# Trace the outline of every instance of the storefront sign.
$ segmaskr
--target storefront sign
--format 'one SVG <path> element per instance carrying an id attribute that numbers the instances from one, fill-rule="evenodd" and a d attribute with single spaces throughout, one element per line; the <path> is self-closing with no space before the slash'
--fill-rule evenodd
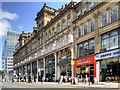
<path id="1" fill-rule="evenodd" d="M 111 58 L 120 56 L 120 49 L 116 49 L 118 50 L 114 50 L 102 53 L 98 54 L 95 55 L 95 60 L 101 60 Z"/>
<path id="2" fill-rule="evenodd" d="M 87 56 L 84 58 L 79 58 L 75 60 L 75 66 L 88 64 L 93 63 L 94 63 L 94 55 L 92 56 Z"/>

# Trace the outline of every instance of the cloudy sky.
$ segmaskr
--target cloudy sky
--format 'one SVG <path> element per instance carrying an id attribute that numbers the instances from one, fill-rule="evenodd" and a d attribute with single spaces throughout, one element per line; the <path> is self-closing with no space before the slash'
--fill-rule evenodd
<path id="1" fill-rule="evenodd" d="M 37 11 L 38 13 L 44 4 L 44 2 L 2 2 L 2 8 L 0 8 L 0 70 L 1 68 L 2 64 L 1 66 L 2 53 L 4 41 L 5 35 L 8 30 L 11 30 L 19 32 L 25 31 L 26 32 L 32 31 L 33 27 L 36 26 L 36 22 L 34 20 L 36 17 Z M 65 2 L 46 2 L 48 6 L 52 7 L 56 9 L 60 8 L 63 5 L 67 3 Z"/>

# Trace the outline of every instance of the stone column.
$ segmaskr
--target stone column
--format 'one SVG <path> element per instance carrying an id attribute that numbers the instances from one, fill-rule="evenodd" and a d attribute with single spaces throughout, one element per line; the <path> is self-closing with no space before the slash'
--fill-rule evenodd
<path id="1" fill-rule="evenodd" d="M 95 47 L 94 52 L 95 53 L 99 53 L 99 52 L 101 48 L 101 35 L 99 34 L 98 27 L 99 24 L 98 21 L 99 18 L 97 17 L 99 17 L 98 14 L 94 16 L 95 20 L 95 37 L 94 38 L 95 44 L 94 49 Z"/>
<path id="2" fill-rule="evenodd" d="M 106 11 L 107 16 L 106 14 L 107 18 L 106 16 L 107 19 L 107 25 L 111 22 L 110 19 L 110 8 L 107 8 Z"/>
<path id="3" fill-rule="evenodd" d="M 74 60 L 74 45 L 72 43 L 71 48 L 71 60 Z M 71 66 L 71 72 L 73 78 L 74 76 L 74 68 L 72 64 Z"/>
<path id="4" fill-rule="evenodd" d="M 57 52 L 54 53 L 55 61 L 55 82 L 57 79 Z"/>

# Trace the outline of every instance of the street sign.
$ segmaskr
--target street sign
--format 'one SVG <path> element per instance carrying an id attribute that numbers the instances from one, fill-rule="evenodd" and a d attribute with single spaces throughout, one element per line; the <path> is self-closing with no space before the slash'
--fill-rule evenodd
<path id="1" fill-rule="evenodd" d="M 74 60 L 71 60 L 71 65 L 74 65 Z"/>

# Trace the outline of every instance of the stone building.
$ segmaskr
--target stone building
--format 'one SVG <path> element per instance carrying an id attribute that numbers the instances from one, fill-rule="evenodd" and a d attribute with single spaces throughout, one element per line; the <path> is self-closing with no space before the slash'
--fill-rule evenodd
<path id="1" fill-rule="evenodd" d="M 45 3 L 42 9 L 38 13 L 36 18 L 35 19 L 37 25 L 38 26 L 33 28 L 33 32 L 31 33 L 22 33 L 19 39 L 19 43 L 16 46 L 16 51 L 14 54 L 14 66 L 15 74 L 20 78 L 18 79 L 22 78 L 28 80 L 29 80 L 31 76 L 32 81 L 38 82 L 40 81 L 42 77 L 44 77 L 46 81 L 54 81 L 58 80 L 61 74 L 68 76 L 66 77 L 74 76 L 80 78 L 88 77 L 90 76 L 92 81 L 92 79 L 94 79 L 100 81 L 105 81 L 109 79 L 107 78 L 114 78 L 114 80 L 112 81 L 118 80 L 119 76 L 120 76 L 117 72 L 119 71 L 119 53 L 118 49 L 120 46 L 119 41 L 120 43 L 120 16 L 118 12 L 119 12 L 120 2 L 85 2 L 82 1 L 80 2 L 71 1 L 70 3 L 62 6 L 61 9 L 57 10 L 53 9 L 55 8 L 48 7 Z M 117 71 L 115 72 L 110 72 L 113 74 L 111 75 L 110 76 L 108 72 L 107 74 L 109 68 L 109 64 L 113 66 L 110 71 L 114 71 L 115 67 L 114 67 L 113 63 L 111 64 L 110 62 L 117 62 Z M 99 58 L 101 54 L 102 55 L 113 51 L 117 54 L 114 56 L 109 57 L 105 56 L 107 58 Z M 73 64 L 70 62 L 74 61 L 74 63 Z M 109 47 L 108 45 L 109 42 Z M 115 51 L 117 50 L 118 52 Z"/>

